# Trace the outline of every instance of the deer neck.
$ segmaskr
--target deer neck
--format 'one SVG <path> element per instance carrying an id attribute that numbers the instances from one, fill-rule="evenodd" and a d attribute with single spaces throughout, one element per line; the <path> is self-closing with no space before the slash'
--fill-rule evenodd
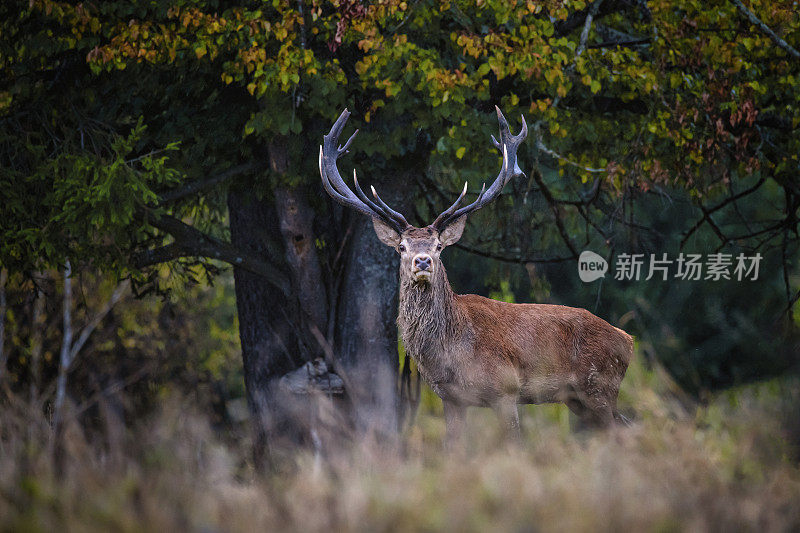
<path id="1" fill-rule="evenodd" d="M 436 357 L 447 345 L 455 340 L 462 320 L 462 314 L 456 303 L 456 297 L 450 285 L 444 268 L 439 262 L 429 283 L 417 283 L 408 273 L 401 270 L 400 278 L 398 323 L 406 350 L 417 361 L 431 357 Z"/>

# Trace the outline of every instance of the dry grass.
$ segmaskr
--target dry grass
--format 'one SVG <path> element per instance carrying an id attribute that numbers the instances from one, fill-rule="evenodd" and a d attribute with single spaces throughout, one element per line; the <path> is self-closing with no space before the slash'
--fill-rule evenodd
<path id="1" fill-rule="evenodd" d="M 398 531 L 421 530 L 472 531 L 672 531 L 787 531 L 800 529 L 800 470 L 788 423 L 797 420 L 798 382 L 786 379 L 726 392 L 701 409 L 688 405 L 661 372 L 645 370 L 639 363 L 630 370 L 621 399 L 624 410 L 636 405 L 636 423 L 630 428 L 598 433 L 572 433 L 563 409 L 551 406 L 524 409 L 525 443 L 511 448 L 502 442 L 491 414 L 478 409 L 470 415 L 467 451 L 459 454 L 442 453 L 443 421 L 433 413 L 421 413 L 413 427 L 394 445 L 363 441 L 323 458 L 300 452 L 282 472 L 256 475 L 246 459 L 245 442 L 223 444 L 205 419 L 179 400 L 168 401 L 156 417 L 136 424 L 114 445 L 99 430 L 90 440 L 77 425 L 67 426 L 61 473 L 54 468 L 50 430 L 45 422 L 9 400 L 0 415 L 0 530 L 29 531 L 242 531 L 265 530 L 330 531 Z"/>

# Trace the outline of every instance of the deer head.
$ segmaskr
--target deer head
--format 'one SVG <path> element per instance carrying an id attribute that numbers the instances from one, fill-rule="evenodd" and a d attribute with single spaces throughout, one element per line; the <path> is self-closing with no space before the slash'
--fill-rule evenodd
<path id="1" fill-rule="evenodd" d="M 486 205 L 498 197 L 505 184 L 516 175 L 523 175 L 517 161 L 517 148 L 527 136 L 527 125 L 523 115 L 521 133 L 512 136 L 507 122 L 500 109 L 496 107 L 500 128 L 500 141 L 492 137 L 493 145 L 503 153 L 503 161 L 500 173 L 488 189 L 484 185 L 475 201 L 462 207 L 462 202 L 467 193 L 467 183 L 454 203 L 437 217 L 433 223 L 421 229 L 410 225 L 402 214 L 389 207 L 371 186 L 374 202 L 362 191 L 354 169 L 353 176 L 353 190 L 347 187 L 340 175 L 336 163 L 338 158 L 345 153 L 359 130 L 356 130 L 343 147 L 338 145 L 338 139 L 350 115 L 346 108 L 332 127 L 320 148 L 319 165 L 323 186 L 330 196 L 339 203 L 371 217 L 375 231 L 380 241 L 396 250 L 401 256 L 401 276 L 421 285 L 429 284 L 442 269 L 439 255 L 444 248 L 458 241 L 464 229 L 467 215 Z"/>

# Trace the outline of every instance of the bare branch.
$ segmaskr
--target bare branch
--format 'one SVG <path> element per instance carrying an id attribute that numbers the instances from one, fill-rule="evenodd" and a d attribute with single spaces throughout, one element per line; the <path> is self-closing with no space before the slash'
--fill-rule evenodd
<path id="1" fill-rule="evenodd" d="M 555 23 L 555 33 L 559 36 L 563 36 L 585 24 L 585 19 L 590 12 L 594 10 L 593 18 L 599 18 L 613 13 L 627 11 L 637 7 L 649 18 L 649 12 L 644 1 L 640 0 L 633 2 L 626 0 L 620 1 L 608 0 L 603 4 L 602 9 L 598 5 L 596 9 L 593 4 L 580 11 L 575 12 L 568 16 L 566 20 Z"/>
<path id="2" fill-rule="evenodd" d="M 604 0 L 597 0 L 588 8 L 588 12 L 585 18 L 578 46 L 572 62 L 565 70 L 565 74 L 572 73 L 576 67 L 577 60 L 587 47 L 588 38 L 592 23 L 594 18 L 597 14 Z M 561 96 L 556 95 L 549 108 L 556 108 L 561 100 Z M 534 129 L 538 138 L 539 129 L 543 120 L 541 119 L 534 124 Z"/>
<path id="3" fill-rule="evenodd" d="M 231 168 L 213 176 L 186 184 L 182 187 L 165 193 L 159 197 L 159 203 L 164 203 L 173 202 L 198 193 L 203 190 L 208 189 L 239 175 L 256 169 L 257 165 L 253 162 L 248 162 Z"/>
<path id="4" fill-rule="evenodd" d="M 702 206 L 700 207 L 704 214 L 702 218 L 696 222 L 694 226 L 687 231 L 680 243 L 681 250 L 690 237 L 708 220 L 712 225 L 713 223 L 710 218 L 710 215 L 719 210 L 743 197 L 755 192 L 766 181 L 763 177 L 759 179 L 757 183 L 745 190 L 726 198 L 725 200 L 713 207 L 709 208 Z"/>
<path id="5" fill-rule="evenodd" d="M 43 339 L 46 332 L 45 307 L 45 292 L 34 282 L 34 295 L 32 325 L 32 331 L 30 335 L 30 367 L 31 376 L 29 389 L 31 402 L 35 401 L 39 393 L 40 377 L 41 370 L 40 367 L 41 356 L 43 347 Z M 47 276 L 45 273 L 40 273 L 41 281 L 45 280 Z"/>
<path id="6" fill-rule="evenodd" d="M 527 257 L 520 255 L 507 255 L 495 253 L 479 248 L 467 245 L 462 242 L 457 242 L 454 246 L 470 253 L 480 256 L 504 262 L 516 264 L 533 263 L 542 264 L 559 263 L 574 260 L 574 256 L 562 257 L 551 257 L 537 258 Z"/>
<path id="7" fill-rule="evenodd" d="M 555 200 L 549 189 L 545 184 L 538 169 L 538 168 L 533 170 L 532 174 L 538 186 L 553 212 L 556 225 L 560 235 L 575 259 L 579 256 L 578 252 L 571 240 L 561 218 L 558 204 Z"/>
<path id="8" fill-rule="evenodd" d="M 791 316 L 793 306 L 800 298 L 800 291 L 797 291 L 794 296 L 790 299 L 789 300 L 787 305 L 781 313 L 781 315 L 788 314 Z"/>
<path id="9" fill-rule="evenodd" d="M 594 27 L 597 34 L 604 41 L 601 43 L 588 45 L 588 48 L 600 48 L 616 46 L 634 46 L 644 44 L 649 44 L 652 38 L 633 35 L 599 23 L 595 23 Z"/>
<path id="10" fill-rule="evenodd" d="M 172 243 L 161 247 L 149 249 L 134 254 L 131 258 L 131 264 L 137 268 L 142 268 L 167 262 L 191 255 L 184 247 L 176 243 Z"/>
<path id="11" fill-rule="evenodd" d="M 65 396 L 67 372 L 71 362 L 71 350 L 73 331 L 71 317 L 72 293 L 72 274 L 71 263 L 67 259 L 63 276 L 64 287 L 63 292 L 63 330 L 58 372 L 56 394 L 54 408 L 54 419 L 57 425 L 61 420 L 62 410 Z"/>
<path id="12" fill-rule="evenodd" d="M 72 346 L 70 350 L 70 364 L 74 361 L 76 356 L 90 336 L 100 323 L 122 297 L 130 285 L 130 280 L 124 280 L 116 287 L 111 296 L 104 306 L 82 330 L 78 338 Z"/>
<path id="13" fill-rule="evenodd" d="M 731 0 L 740 12 L 747 17 L 749 21 L 763 33 L 767 35 L 775 44 L 786 52 L 796 60 L 800 60 L 800 53 L 779 36 L 763 22 L 739 0 Z"/>
<path id="14" fill-rule="evenodd" d="M 175 218 L 164 215 L 158 216 L 151 212 L 147 212 L 144 216 L 145 222 L 175 238 L 175 244 L 138 254 L 132 258 L 133 264 L 139 268 L 153 264 L 183 257 L 196 256 L 216 259 L 244 269 L 261 276 L 268 282 L 287 296 L 291 293 L 289 280 L 278 268 L 264 259 L 243 251 L 230 243 L 219 240 L 202 232 Z"/>
<path id="15" fill-rule="evenodd" d="M 583 52 L 586 49 L 588 37 L 592 22 L 603 2 L 603 0 L 596 0 L 590 7 L 589 11 L 587 14 L 581 34 L 579 44 L 576 50 L 575 59 L 577 59 Z"/>
<path id="16" fill-rule="evenodd" d="M 584 166 L 565 157 L 550 149 L 539 139 L 537 142 L 537 145 L 540 150 L 554 158 L 562 160 L 571 165 L 584 170 L 594 173 L 598 173 L 607 172 L 607 170 L 602 168 L 596 168 Z"/>
<path id="17" fill-rule="evenodd" d="M 597 49 L 619 47 L 629 47 L 646 45 L 650 44 L 651 40 L 650 38 L 637 38 L 639 39 L 620 40 L 604 41 L 604 42 L 588 45 L 588 48 L 593 49 Z"/>
<path id="18" fill-rule="evenodd" d="M 587 13 L 583 22 L 583 28 L 581 32 L 580 40 L 574 57 L 572 63 L 564 70 L 565 74 L 571 74 L 575 69 L 577 64 L 577 60 L 586 48 L 590 29 L 594 18 L 597 14 L 604 0 L 596 0 L 592 5 L 587 8 Z M 537 142 L 541 142 L 542 136 L 541 131 L 541 127 L 545 120 L 541 118 L 533 124 L 533 129 Z M 548 108 L 555 109 L 559 104 L 562 97 L 557 94 Z"/>

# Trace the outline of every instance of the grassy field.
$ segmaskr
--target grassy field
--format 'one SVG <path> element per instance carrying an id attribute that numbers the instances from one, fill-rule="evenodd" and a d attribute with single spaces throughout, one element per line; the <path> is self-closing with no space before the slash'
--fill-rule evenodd
<path id="1" fill-rule="evenodd" d="M 323 457 L 300 452 L 276 472 L 256 473 L 247 457 L 248 440 L 213 431 L 207 417 L 193 410 L 188 399 L 168 398 L 158 414 L 115 431 L 67 424 L 61 460 L 54 460 L 51 430 L 43 417 L 33 414 L 25 404 L 6 397 L 0 416 L 0 530 L 7 531 L 434 531 L 797 531 L 800 527 L 800 475 L 798 447 L 800 387 L 794 378 L 749 385 L 721 393 L 700 407 L 684 397 L 661 370 L 645 368 L 640 357 L 628 372 L 620 402 L 623 411 L 636 417 L 632 427 L 603 432 L 573 432 L 565 409 L 557 406 L 530 406 L 522 410 L 524 441 L 520 447 L 504 444 L 491 411 L 477 409 L 470 413 L 466 449 L 461 453 L 443 453 L 441 441 L 445 426 L 434 402 L 427 402 L 414 423 L 394 444 L 362 440 Z"/>

